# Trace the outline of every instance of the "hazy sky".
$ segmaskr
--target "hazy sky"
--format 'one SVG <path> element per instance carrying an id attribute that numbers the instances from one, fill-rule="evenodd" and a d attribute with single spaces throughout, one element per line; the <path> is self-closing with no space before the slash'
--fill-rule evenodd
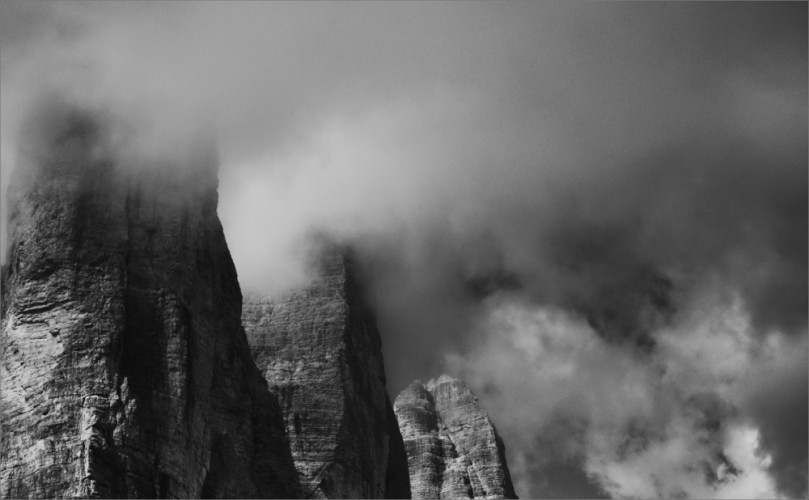
<path id="1" fill-rule="evenodd" d="M 481 398 L 503 436 L 520 497 L 805 497 L 807 493 L 807 72 L 807 3 L 480 2 L 20 3 L 0 3 L 3 190 L 14 165 L 21 126 L 30 108 L 50 94 L 108 117 L 122 154 L 154 160 L 177 158 L 200 130 L 214 137 L 221 159 L 219 212 L 244 289 L 273 293 L 306 281 L 300 257 L 307 232 L 321 229 L 357 246 L 363 277 L 378 312 L 392 397 L 414 378 L 428 379 L 445 372 L 464 378 Z"/>

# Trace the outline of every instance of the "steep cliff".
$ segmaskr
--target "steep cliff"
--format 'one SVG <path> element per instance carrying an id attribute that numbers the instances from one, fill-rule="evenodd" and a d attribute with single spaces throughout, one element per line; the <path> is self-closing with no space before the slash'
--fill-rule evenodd
<path id="1" fill-rule="evenodd" d="M 491 421 L 477 399 L 462 381 L 444 375 L 425 384 L 416 380 L 396 397 L 394 407 L 407 453 L 412 494 L 413 498 L 516 498 L 505 458 L 504 446 Z"/>
<path id="2" fill-rule="evenodd" d="M 4 285 L 0 411 L 0 494 L 4 497 L 249 497 L 298 496 L 299 488 L 277 402 L 253 364 L 240 322 L 241 293 L 217 215 L 217 183 L 214 156 L 202 152 L 192 166 L 125 168 L 102 152 L 101 132 L 94 120 L 73 111 L 66 113 L 23 154 L 10 188 L 10 250 Z"/>
<path id="3" fill-rule="evenodd" d="M 380 340 L 373 315 L 364 300 L 352 273 L 351 260 L 336 246 L 323 242 L 313 254 L 312 263 L 317 275 L 311 286 L 276 298 L 246 297 L 242 318 L 254 358 L 274 392 L 278 394 L 304 496 L 339 498 L 407 498 L 410 494 L 406 458 L 400 433 L 385 390 L 385 379 Z"/>

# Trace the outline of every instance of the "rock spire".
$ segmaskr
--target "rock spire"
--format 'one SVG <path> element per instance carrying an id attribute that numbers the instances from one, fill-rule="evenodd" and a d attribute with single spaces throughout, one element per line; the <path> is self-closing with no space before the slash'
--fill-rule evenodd
<path id="1" fill-rule="evenodd" d="M 436 380 L 431 380 L 425 384 L 418 380 L 412 383 L 397 396 L 394 406 L 408 457 L 412 498 L 516 498 L 505 457 L 504 446 L 494 426 L 478 400 L 462 381 L 443 375 Z"/>

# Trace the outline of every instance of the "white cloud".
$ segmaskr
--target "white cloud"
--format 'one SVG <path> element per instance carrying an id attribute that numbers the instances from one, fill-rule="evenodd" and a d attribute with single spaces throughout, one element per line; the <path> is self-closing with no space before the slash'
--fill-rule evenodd
<path id="1" fill-rule="evenodd" d="M 658 345 L 653 354 L 638 353 L 606 343 L 584 321 L 558 309 L 534 305 L 505 295 L 490 300 L 488 317 L 481 327 L 487 334 L 481 345 L 464 354 L 456 353 L 448 357 L 446 369 L 462 376 L 477 390 L 501 430 L 505 429 L 512 459 L 524 474 L 541 474 L 543 462 L 578 457 L 586 474 L 612 496 L 622 498 L 775 498 L 779 494 L 769 468 L 772 460 L 760 445 L 757 424 L 740 413 L 750 375 L 786 355 L 782 352 L 762 354 L 739 299 L 719 300 L 717 294 L 706 294 L 700 304 L 673 326 L 657 333 Z M 569 457 L 544 457 L 536 439 L 558 442 L 553 452 L 568 449 Z M 584 429 L 558 427 L 558 420 L 581 423 Z M 529 461 L 527 455 L 540 456 Z"/>

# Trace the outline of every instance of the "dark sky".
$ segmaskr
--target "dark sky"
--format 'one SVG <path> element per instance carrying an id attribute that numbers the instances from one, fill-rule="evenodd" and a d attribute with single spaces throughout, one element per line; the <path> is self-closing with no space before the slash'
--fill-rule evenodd
<path id="1" fill-rule="evenodd" d="M 179 160 L 201 130 L 214 137 L 221 156 L 219 210 L 243 288 L 273 293 L 304 282 L 303 247 L 308 232 L 321 229 L 357 246 L 364 280 L 378 311 L 392 396 L 414 378 L 428 379 L 445 372 L 464 378 L 483 401 L 504 437 L 518 494 L 524 497 L 806 497 L 807 477 L 807 13 L 807 3 L 555 2 L 53 3 L 4 1 L 0 6 L 3 186 L 16 162 L 22 127 L 33 106 L 52 96 L 105 116 L 112 147 L 129 163 Z"/>

